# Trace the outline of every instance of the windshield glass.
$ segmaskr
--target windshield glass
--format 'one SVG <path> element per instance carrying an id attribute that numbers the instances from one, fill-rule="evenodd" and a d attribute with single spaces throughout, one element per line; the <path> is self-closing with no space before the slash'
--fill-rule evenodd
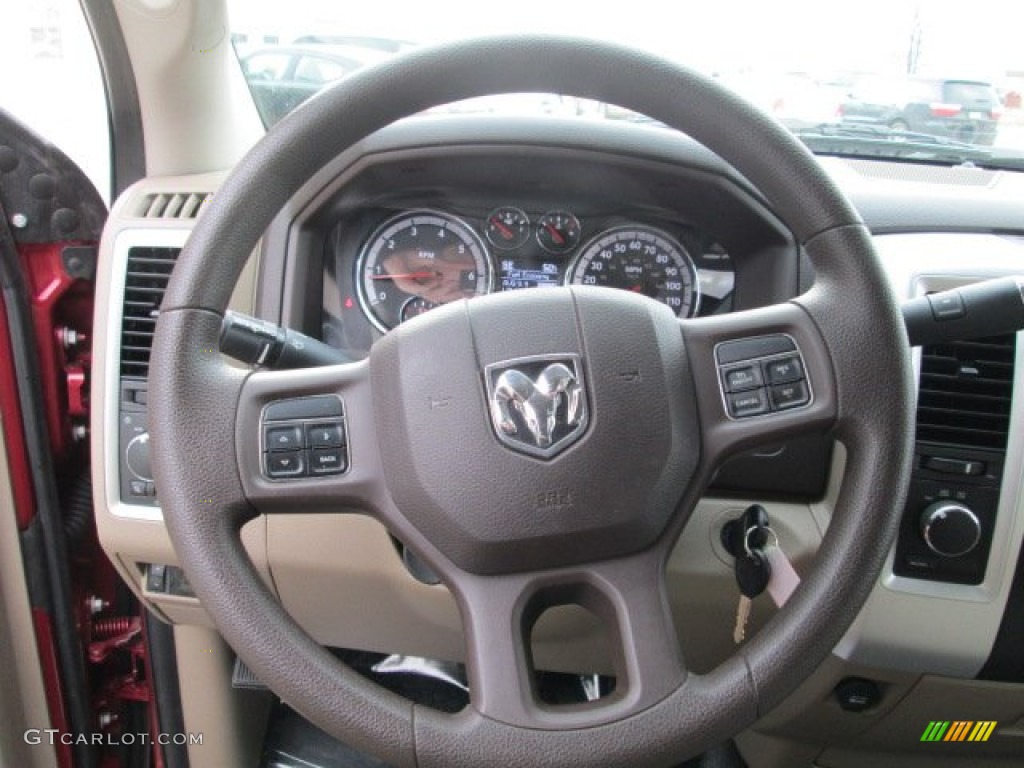
<path id="1" fill-rule="evenodd" d="M 322 0 L 290 0 L 286 3 L 255 3 L 250 0 L 229 0 L 233 41 L 259 112 L 268 128 L 312 95 L 358 69 L 420 45 L 487 34 L 533 32 L 561 33 L 616 41 L 664 56 L 715 78 L 798 134 L 816 152 L 1021 167 L 1024 157 L 1024 121 L 1020 102 L 1024 84 L 1024 47 L 1019 44 L 1024 18 L 1014 3 L 978 0 L 969 6 L 920 0 L 863 0 L 839 13 L 808 0 L 781 0 L 771 3 L 719 0 L 698 5 L 645 0 L 609 5 L 578 1 L 522 0 L 514 5 L 486 6 L 467 0 L 411 3 L 406 0 L 378 0 L 364 5 Z M 439 108 L 431 112 L 524 113 L 642 121 L 646 118 L 614 106 L 557 94 L 521 94 L 477 99 Z"/>

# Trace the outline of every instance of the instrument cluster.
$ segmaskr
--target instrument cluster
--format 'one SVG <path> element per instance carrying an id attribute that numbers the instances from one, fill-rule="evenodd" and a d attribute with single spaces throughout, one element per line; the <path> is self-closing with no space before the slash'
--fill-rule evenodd
<path id="1" fill-rule="evenodd" d="M 449 212 L 424 208 L 394 212 L 380 219 L 361 241 L 354 259 L 349 248 L 335 254 L 339 288 L 349 284 L 343 276 L 349 271 L 355 299 L 344 297 L 342 307 L 359 310 L 377 331 L 383 332 L 443 304 L 492 292 L 577 284 L 606 286 L 641 293 L 665 304 L 681 318 L 731 311 L 735 273 L 730 255 L 720 244 L 693 228 L 662 221 L 639 221 L 602 215 L 589 220 L 564 207 L 532 212 L 516 205 L 500 205 L 479 218 L 457 216 Z"/>

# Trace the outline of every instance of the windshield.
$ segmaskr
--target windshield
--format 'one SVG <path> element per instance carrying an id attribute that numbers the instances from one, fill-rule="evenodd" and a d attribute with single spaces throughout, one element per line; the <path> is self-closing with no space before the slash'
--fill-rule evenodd
<path id="1" fill-rule="evenodd" d="M 863 0 L 839 13 L 804 0 L 759 3 L 723 0 L 698 5 L 637 0 L 611 5 L 575 1 L 521 0 L 514 5 L 486 6 L 464 0 L 412 3 L 407 0 L 378 0 L 364 5 L 321 0 L 295 0 L 274 4 L 229 0 L 233 41 L 257 107 L 268 128 L 315 93 L 361 67 L 376 64 L 416 46 L 487 34 L 531 32 L 552 32 L 617 41 L 669 58 L 717 79 L 799 135 L 816 152 L 1020 167 L 1024 160 L 1024 118 L 1020 100 L 1024 85 L 1024 46 L 1019 45 L 1024 19 L 1014 3 L 979 0 L 969 6 L 920 0 Z M 515 94 L 446 105 L 431 112 L 531 113 L 585 118 L 646 121 L 645 117 L 617 107 L 558 94 Z"/>

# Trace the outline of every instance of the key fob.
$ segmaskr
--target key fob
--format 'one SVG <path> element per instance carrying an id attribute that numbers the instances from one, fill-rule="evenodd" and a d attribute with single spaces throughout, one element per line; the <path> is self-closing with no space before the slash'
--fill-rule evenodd
<path id="1" fill-rule="evenodd" d="M 741 593 L 751 599 L 755 598 L 765 591 L 771 576 L 771 566 L 766 556 L 760 550 L 754 549 L 749 554 L 744 553 L 735 561 L 735 577 Z"/>

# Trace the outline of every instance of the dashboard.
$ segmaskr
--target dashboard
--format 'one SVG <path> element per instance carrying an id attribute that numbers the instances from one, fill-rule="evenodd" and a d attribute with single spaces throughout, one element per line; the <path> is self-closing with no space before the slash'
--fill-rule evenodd
<path id="1" fill-rule="evenodd" d="M 638 292 L 664 302 L 680 318 L 712 315 L 780 301 L 798 293 L 799 254 L 788 231 L 741 181 L 708 167 L 687 167 L 607 151 L 504 144 L 496 135 L 494 142 L 375 153 L 369 162 L 328 182 L 302 205 L 298 216 L 271 228 L 266 240 L 309 271 L 294 294 L 318 292 L 322 298 L 319 318 L 300 302 L 290 304 L 287 287 L 281 304 L 269 290 L 258 294 L 267 311 L 280 310 L 301 328 L 358 360 L 384 332 L 443 303 L 490 293 L 574 284 L 607 286 Z"/>
<path id="2" fill-rule="evenodd" d="M 602 284 L 652 295 L 684 318 L 740 311 L 788 300 L 810 287 L 814 276 L 790 232 L 748 182 L 709 151 L 679 135 L 653 127 L 524 120 L 480 121 L 411 120 L 374 135 L 321 170 L 270 224 L 233 308 L 317 337 L 355 359 L 363 359 L 387 330 L 445 303 L 488 293 L 570 284 Z M 1021 484 L 1024 450 L 1018 425 L 1024 417 L 1024 346 L 1010 338 L 999 349 L 1005 372 L 1006 450 L 972 452 L 1002 471 L 984 484 L 918 472 L 918 483 L 978 507 L 974 496 L 984 496 L 985 543 L 970 577 L 944 578 L 935 557 L 908 571 L 896 546 L 861 616 L 825 667 L 786 705 L 768 717 L 763 728 L 795 749 L 806 732 L 827 733 L 831 745 L 823 766 L 863 765 L 863 749 L 888 750 L 919 742 L 922 719 L 982 716 L 933 708 L 940 697 L 1004 722 L 1019 716 L 1019 623 L 1024 592 L 1014 582 L 1024 524 Z M 307 631 L 323 644 L 457 660 L 464 654 L 458 612 L 446 591 L 411 576 L 397 542 L 367 517 L 295 512 L 249 524 L 242 538 L 268 585 Z M 822 164 L 870 225 L 892 286 L 900 299 L 1015 272 L 1024 264 L 1024 184 L 1016 174 L 821 157 Z M 719 541 L 720 529 L 752 501 L 764 503 L 781 542 L 799 570 L 813 558 L 830 517 L 843 472 L 843 451 L 824 435 L 810 435 L 734 459 L 723 467 L 684 532 L 667 568 L 668 595 L 688 662 L 696 672 L 711 669 L 731 647 L 737 594 L 730 561 Z M 177 562 L 157 509 L 124 496 L 119 428 L 126 413 L 120 343 L 124 273 L 134 247 L 180 248 L 191 222 L 146 219 L 136 213 L 153 194 L 215 192 L 220 176 L 147 180 L 119 202 L 103 240 L 99 304 L 111 312 L 97 339 L 97 368 L 107 376 L 94 384 L 94 454 L 106 456 L 96 513 L 102 542 L 128 581 L 161 616 L 183 625 L 209 623 L 194 597 L 148 587 L 149 565 Z M 535 649 L 546 668 L 571 671 L 590 657 L 590 638 L 560 624 Z M 875 682 L 880 698 L 865 712 L 853 713 L 836 704 L 835 687 L 850 676 Z M 771 619 L 772 609 L 758 602 L 751 615 L 751 634 Z M 909 537 L 929 497 L 924 495 L 905 511 Z M 939 350 L 920 355 L 927 367 L 951 355 Z M 920 457 L 963 458 L 953 448 Z M 132 390 L 131 418 L 145 410 Z M 751 750 L 764 744 L 748 734 Z"/>
<path id="3" fill-rule="evenodd" d="M 333 231 L 334 258 L 345 309 L 352 295 L 368 322 L 382 333 L 446 302 L 496 292 L 574 284 L 607 286 L 641 293 L 668 305 L 681 318 L 730 311 L 735 278 L 731 257 L 723 246 L 706 233 L 673 220 L 647 216 L 643 222 L 614 213 L 599 213 L 581 220 L 574 212 L 579 205 L 544 210 L 528 201 L 499 205 L 480 217 L 469 205 L 459 206 L 469 214 L 464 217 L 446 210 L 416 209 L 393 212 L 364 237 L 355 259 L 344 238 L 344 223 Z M 329 326 L 337 346 L 350 346 L 344 323 Z"/>

